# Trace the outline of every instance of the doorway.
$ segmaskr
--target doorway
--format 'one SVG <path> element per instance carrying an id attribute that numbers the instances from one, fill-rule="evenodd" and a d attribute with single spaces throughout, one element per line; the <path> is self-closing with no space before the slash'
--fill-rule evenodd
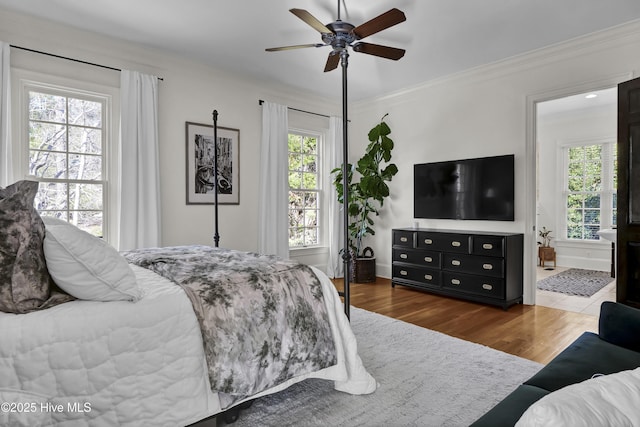
<path id="1" fill-rule="evenodd" d="M 534 116 L 535 188 L 534 197 L 535 214 L 532 221 L 535 228 L 535 271 L 532 275 L 536 304 L 566 310 L 598 315 L 601 302 L 607 300 L 615 300 L 615 279 L 611 279 L 603 288 L 588 296 L 579 296 L 562 293 L 573 291 L 564 289 L 544 290 L 537 289 L 535 282 L 552 276 L 559 281 L 561 276 L 596 270 L 601 277 L 616 273 L 612 267 L 611 243 L 597 233 L 602 229 L 615 228 L 615 182 L 617 127 L 617 89 L 613 84 L 608 87 L 568 94 L 560 93 L 534 102 Z"/>

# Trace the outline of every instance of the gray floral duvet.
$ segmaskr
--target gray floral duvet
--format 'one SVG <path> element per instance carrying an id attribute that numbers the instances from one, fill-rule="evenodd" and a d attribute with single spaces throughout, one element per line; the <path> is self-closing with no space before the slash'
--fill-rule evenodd
<path id="1" fill-rule="evenodd" d="M 320 282 L 309 267 L 291 260 L 283 260 L 276 257 L 204 246 L 180 246 L 135 250 L 122 253 L 130 263 L 149 269 L 181 286 L 190 299 L 201 327 L 206 358 L 212 391 L 219 393 L 223 409 L 244 398 L 255 394 L 295 377 L 335 365 L 337 360 Z"/>

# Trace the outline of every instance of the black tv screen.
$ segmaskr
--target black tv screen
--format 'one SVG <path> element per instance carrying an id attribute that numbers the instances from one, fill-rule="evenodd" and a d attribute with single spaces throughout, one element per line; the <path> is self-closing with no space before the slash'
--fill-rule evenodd
<path id="1" fill-rule="evenodd" d="M 418 164 L 414 164 L 414 218 L 473 220 L 489 220 L 514 221 L 514 155 L 498 156 Z"/>

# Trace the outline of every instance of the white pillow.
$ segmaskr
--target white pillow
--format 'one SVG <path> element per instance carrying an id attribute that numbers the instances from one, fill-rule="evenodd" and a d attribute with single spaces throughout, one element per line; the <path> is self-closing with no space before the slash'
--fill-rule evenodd
<path id="1" fill-rule="evenodd" d="M 528 408 L 517 423 L 515 427 L 536 426 L 632 426 L 640 426 L 640 372 L 640 368 L 619 372 L 614 374 L 598 376 L 580 383 L 570 385 L 549 394 L 540 399 Z"/>
<path id="2" fill-rule="evenodd" d="M 137 301 L 141 298 L 142 293 L 137 284 L 136 278 L 127 261 L 112 247 L 104 241 L 82 230 L 67 222 L 53 218 L 42 217 L 45 224 L 44 253 L 48 270 L 55 283 L 62 289 L 71 295 L 79 299 L 97 301 L 116 301 L 120 300 Z"/>

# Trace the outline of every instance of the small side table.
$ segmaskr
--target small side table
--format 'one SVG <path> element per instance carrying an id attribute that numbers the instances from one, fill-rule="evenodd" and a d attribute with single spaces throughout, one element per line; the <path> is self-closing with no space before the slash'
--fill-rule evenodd
<path id="1" fill-rule="evenodd" d="M 556 255 L 555 250 L 554 248 L 549 246 L 547 247 L 540 246 L 538 251 L 539 265 L 544 267 L 546 261 L 553 261 L 554 265 L 555 268 L 556 266 Z"/>

